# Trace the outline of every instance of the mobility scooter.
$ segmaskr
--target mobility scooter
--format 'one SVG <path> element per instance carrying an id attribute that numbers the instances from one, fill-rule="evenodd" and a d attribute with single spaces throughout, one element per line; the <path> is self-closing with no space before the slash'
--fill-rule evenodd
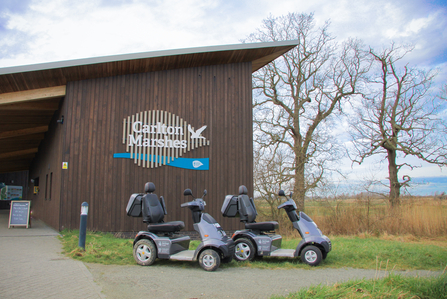
<path id="1" fill-rule="evenodd" d="M 239 186 L 239 196 L 227 195 L 221 210 L 224 217 L 240 217 L 240 221 L 245 224 L 245 230 L 239 230 L 234 233 L 232 237 L 235 242 L 235 247 L 234 258 L 238 261 L 252 260 L 256 257 L 268 256 L 277 257 L 290 257 L 292 258 L 300 256 L 303 262 L 312 266 L 317 266 L 327 255 L 331 248 L 331 241 L 327 236 L 323 235 L 311 218 L 303 212 L 296 213 L 297 207 L 292 198 L 292 192 L 287 201 L 278 206 L 278 209 L 283 208 L 286 212 L 295 229 L 298 231 L 302 238 L 296 249 L 281 249 L 281 245 L 282 237 L 274 232 L 278 227 L 278 223 L 274 221 L 259 222 L 255 222 L 257 211 L 253 199 L 248 197 L 246 186 Z M 283 190 L 279 190 L 279 195 L 287 198 Z"/>
<path id="2" fill-rule="evenodd" d="M 192 213 L 193 223 L 194 228 L 200 235 L 202 241 L 196 250 L 189 250 L 190 237 L 178 235 L 179 231 L 183 229 L 185 225 L 183 221 L 179 221 L 163 222 L 164 217 L 167 213 L 164 198 L 154 194 L 155 186 L 151 181 L 145 184 L 145 194 L 132 194 L 127 205 L 126 210 L 128 216 L 137 217 L 143 217 L 143 222 L 147 223 L 147 231 L 141 231 L 137 234 L 133 243 L 133 255 L 135 260 L 139 265 L 146 266 L 152 265 L 156 258 L 185 261 L 199 261 L 200 266 L 207 271 L 215 271 L 221 263 L 231 262 L 234 251 L 234 243 L 232 239 L 228 237 L 219 224 L 213 217 L 206 213 L 202 213 L 206 204 L 203 198 L 207 193 L 205 189 L 202 198 L 197 198 L 192 201 L 181 204 L 181 207 L 186 207 L 190 209 Z M 187 189 L 183 192 L 185 196 L 189 195 L 194 198 L 191 189 Z"/>

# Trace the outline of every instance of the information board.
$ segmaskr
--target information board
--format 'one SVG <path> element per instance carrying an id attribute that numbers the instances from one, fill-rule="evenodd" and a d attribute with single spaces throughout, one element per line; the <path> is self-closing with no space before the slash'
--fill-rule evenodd
<path id="1" fill-rule="evenodd" d="M 24 226 L 29 227 L 30 205 L 30 201 L 27 201 L 20 200 L 16 201 L 11 201 L 9 222 L 8 229 L 12 226 Z"/>

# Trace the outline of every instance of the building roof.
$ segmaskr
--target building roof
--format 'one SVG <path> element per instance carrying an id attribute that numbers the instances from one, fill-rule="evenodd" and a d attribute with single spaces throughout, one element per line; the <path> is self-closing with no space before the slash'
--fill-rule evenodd
<path id="1" fill-rule="evenodd" d="M 0 68 L 0 173 L 27 170 L 38 149 L 40 143 L 48 129 L 51 118 L 58 109 L 60 100 L 65 96 L 65 86 L 66 82 L 97 78 L 165 70 L 235 63 L 252 62 L 252 72 L 256 71 L 293 48 L 297 45 L 297 41 L 280 41 L 274 42 L 228 45 L 148 52 L 100 57 Z"/>
<path id="2" fill-rule="evenodd" d="M 228 45 L 148 52 L 90 58 L 30 65 L 0 68 L 0 94 L 25 90 L 64 85 L 69 81 L 73 81 L 96 78 L 173 69 L 246 62 L 252 62 L 252 71 L 254 72 L 288 51 L 297 45 L 296 41 L 272 42 Z"/>

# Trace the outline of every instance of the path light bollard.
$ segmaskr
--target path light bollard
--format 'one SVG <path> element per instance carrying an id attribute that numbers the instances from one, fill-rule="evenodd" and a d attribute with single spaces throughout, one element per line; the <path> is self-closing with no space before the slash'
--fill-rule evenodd
<path id="1" fill-rule="evenodd" d="M 85 250 L 86 233 L 87 223 L 88 208 L 88 204 L 87 202 L 83 202 L 81 205 L 80 227 L 79 237 L 79 241 L 78 246 Z"/>

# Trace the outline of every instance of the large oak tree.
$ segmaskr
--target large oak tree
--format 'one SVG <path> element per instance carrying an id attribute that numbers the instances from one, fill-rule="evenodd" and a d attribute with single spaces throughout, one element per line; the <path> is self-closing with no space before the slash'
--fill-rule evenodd
<path id="1" fill-rule="evenodd" d="M 364 64 L 364 53 L 361 49 L 361 44 L 356 40 L 349 40 L 339 46 L 328 32 L 329 25 L 327 21 L 322 27 L 316 28 L 313 14 L 303 14 L 292 13 L 279 17 L 270 17 L 263 21 L 263 26 L 248 37 L 245 41 L 257 42 L 297 40 L 298 46 L 253 74 L 255 149 L 273 161 L 279 150 L 283 156 L 286 152 L 289 159 L 284 159 L 283 175 L 293 186 L 294 197 L 300 210 L 304 210 L 306 192 L 317 186 L 327 171 L 328 164 L 335 156 L 335 142 L 331 142 L 331 116 L 341 111 L 344 102 L 357 93 L 357 85 L 368 68 L 368 64 Z"/>
<path id="2" fill-rule="evenodd" d="M 423 161 L 441 166 L 447 165 L 447 143 L 446 118 L 440 114 L 445 108 L 445 102 L 442 98 L 430 94 L 436 71 L 413 68 L 402 62 L 405 55 L 412 51 L 412 47 L 396 46 L 392 43 L 391 46 L 381 51 L 369 50 L 368 54 L 373 61 L 373 71 L 367 84 L 369 90 L 364 93 L 361 103 L 356 108 L 356 114 L 351 118 L 352 132 L 356 156 L 353 160 L 362 164 L 366 158 L 375 155 L 383 155 L 387 158 L 389 187 L 389 201 L 392 206 L 398 205 L 401 187 L 410 182 L 410 176 L 405 176 L 399 181 L 398 173 L 404 167 L 414 168 L 418 166 L 409 162 L 408 157 L 413 156 Z"/>

